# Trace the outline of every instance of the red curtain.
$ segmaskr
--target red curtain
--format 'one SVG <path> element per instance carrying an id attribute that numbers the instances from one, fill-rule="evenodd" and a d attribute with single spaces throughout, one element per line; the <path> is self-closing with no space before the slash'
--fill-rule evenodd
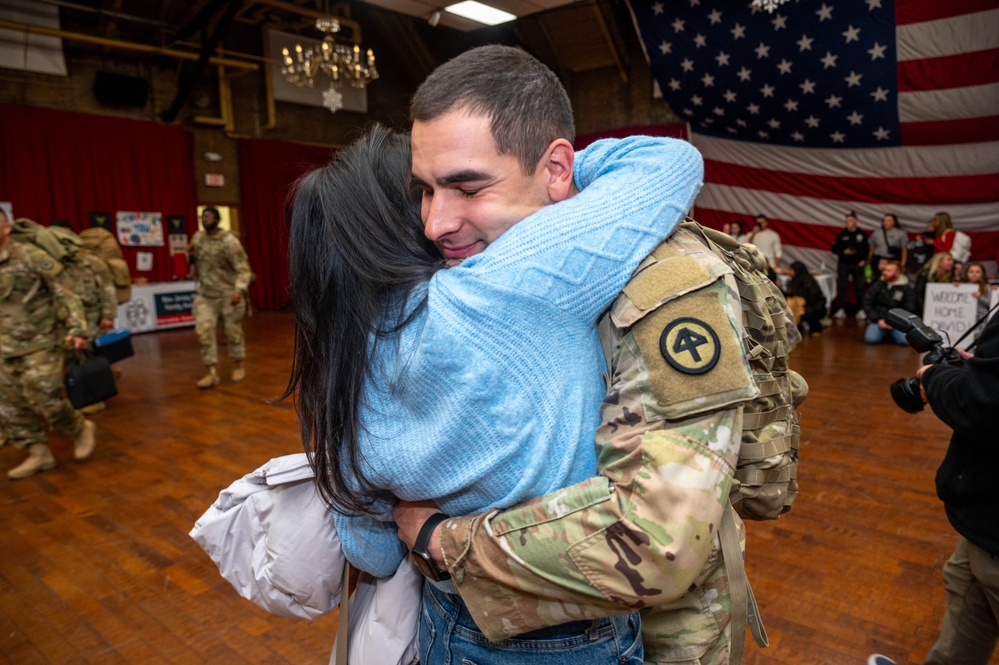
<path id="1" fill-rule="evenodd" d="M 313 169 L 328 163 L 334 151 L 330 148 L 322 148 L 270 140 L 252 139 L 240 139 L 239 144 L 240 172 L 242 191 L 241 229 L 243 243 L 256 279 L 250 286 L 251 301 L 257 309 L 274 309 L 284 307 L 288 302 L 288 218 L 286 214 L 291 188 L 300 176 Z"/>
<path id="2" fill-rule="evenodd" d="M 99 212 L 108 213 L 113 223 L 117 211 L 163 213 L 164 247 L 123 247 L 134 277 L 145 277 L 153 282 L 184 278 L 175 274 L 167 239 L 167 216 L 183 215 L 189 237 L 197 227 L 195 178 L 193 169 L 191 136 L 179 126 L 15 105 L 0 105 L 0 200 L 12 201 L 15 217 L 25 217 L 46 225 L 51 219 L 66 219 L 78 231 L 90 227 L 88 213 Z M 135 261 L 137 251 L 153 252 L 153 266 L 150 272 L 136 272 Z"/>

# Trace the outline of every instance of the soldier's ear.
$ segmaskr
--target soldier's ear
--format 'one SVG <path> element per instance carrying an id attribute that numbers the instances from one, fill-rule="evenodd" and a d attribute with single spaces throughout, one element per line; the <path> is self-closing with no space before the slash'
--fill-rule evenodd
<path id="1" fill-rule="evenodd" d="M 567 139 L 560 138 L 552 142 L 548 147 L 539 162 L 537 176 L 543 178 L 549 199 L 553 203 L 565 200 L 577 192 L 573 178 L 574 156 L 574 149 Z"/>

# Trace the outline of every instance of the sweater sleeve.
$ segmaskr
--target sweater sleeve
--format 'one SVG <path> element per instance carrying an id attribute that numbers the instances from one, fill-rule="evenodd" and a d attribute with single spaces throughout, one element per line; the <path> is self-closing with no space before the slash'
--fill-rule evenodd
<path id="1" fill-rule="evenodd" d="M 703 161 L 698 151 L 684 140 L 635 136 L 622 140 L 601 140 L 576 154 L 574 174 L 580 194 L 558 204 L 546 206 L 514 226 L 481 254 L 465 261 L 460 271 L 471 270 L 476 279 L 533 296 L 591 322 L 612 303 L 640 262 L 674 230 L 692 204 L 703 180 Z"/>
<path id="2" fill-rule="evenodd" d="M 406 548 L 397 535 L 398 527 L 394 521 L 381 521 L 369 515 L 358 515 L 346 516 L 334 512 L 334 522 L 341 541 L 341 547 L 348 561 L 355 567 L 377 577 L 390 576 L 395 573 L 406 554 Z"/>

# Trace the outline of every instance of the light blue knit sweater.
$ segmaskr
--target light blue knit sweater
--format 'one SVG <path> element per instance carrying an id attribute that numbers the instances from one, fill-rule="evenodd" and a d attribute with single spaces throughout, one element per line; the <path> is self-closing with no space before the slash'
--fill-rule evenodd
<path id="1" fill-rule="evenodd" d="M 371 375 L 362 397 L 362 450 L 372 480 L 403 500 L 433 499 L 450 516 L 512 505 L 589 478 L 597 472 L 594 439 L 605 388 L 601 376 L 605 363 L 596 330 L 597 318 L 615 299 L 641 260 L 669 235 L 692 204 L 703 180 L 703 159 L 689 143 L 672 139 L 634 137 L 601 141 L 576 154 L 574 177 L 581 192 L 567 201 L 543 208 L 517 224 L 481 253 L 450 269 L 437 272 L 426 286 L 427 305 L 416 319 L 392 339 L 379 341 Z M 381 520 L 367 516 L 335 518 L 345 555 L 354 566 L 380 577 L 394 573 L 406 553 L 386 505 Z"/>

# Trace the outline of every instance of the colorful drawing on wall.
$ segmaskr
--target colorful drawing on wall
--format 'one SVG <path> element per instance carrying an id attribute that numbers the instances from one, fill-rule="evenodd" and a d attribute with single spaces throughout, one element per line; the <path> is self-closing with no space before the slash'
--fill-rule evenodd
<path id="1" fill-rule="evenodd" d="M 164 246 L 164 237 L 161 212 L 116 212 L 117 235 L 121 246 Z"/>

